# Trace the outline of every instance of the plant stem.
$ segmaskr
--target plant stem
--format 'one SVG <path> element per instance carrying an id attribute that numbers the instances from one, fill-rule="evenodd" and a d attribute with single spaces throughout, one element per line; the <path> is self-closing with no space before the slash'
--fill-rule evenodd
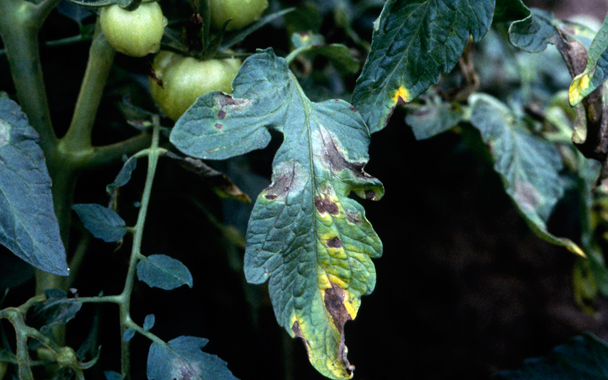
<path id="1" fill-rule="evenodd" d="M 38 6 L 22 0 L 1 0 L 0 5 L 0 34 L 4 44 L 16 90 L 18 99 L 22 109 L 27 115 L 30 123 L 42 138 L 40 144 L 48 160 L 53 155 L 57 142 L 52 126 L 49 107 L 44 84 L 39 52 L 38 33 L 43 23 L 44 19 L 58 0 L 45 1 Z"/>
<path id="2" fill-rule="evenodd" d="M 307 51 L 311 50 L 314 47 L 312 46 L 303 46 L 301 47 L 296 49 L 289 53 L 285 58 L 287 62 L 287 64 L 290 64 L 295 57 L 300 54 Z"/>
<path id="3" fill-rule="evenodd" d="M 103 93 L 104 88 L 111 69 L 116 51 L 109 43 L 105 37 L 100 31 L 100 26 L 98 21 L 95 28 L 95 32 L 89 53 L 89 58 L 83 80 L 70 126 L 66 134 L 61 140 L 60 149 L 64 154 L 72 154 L 87 155 L 92 148 L 91 143 L 91 132 L 95 121 L 96 115 Z"/>
<path id="4" fill-rule="evenodd" d="M 152 143 L 148 153 L 148 166 L 146 179 L 142 196 L 141 204 L 136 225 L 129 266 L 124 288 L 120 296 L 120 312 L 121 336 L 130 327 L 135 326 L 130 316 L 130 301 L 134 283 L 136 267 L 139 260 L 145 222 L 150 200 L 152 187 L 159 157 L 163 149 L 159 147 L 160 122 L 158 116 L 154 116 L 153 121 L 153 130 Z M 127 380 L 130 379 L 130 343 L 123 340 L 121 343 L 121 370 L 123 379 Z"/>

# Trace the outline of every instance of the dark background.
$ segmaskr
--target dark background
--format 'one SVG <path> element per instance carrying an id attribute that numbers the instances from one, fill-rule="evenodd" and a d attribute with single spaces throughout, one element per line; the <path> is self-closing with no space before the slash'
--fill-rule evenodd
<path id="1" fill-rule="evenodd" d="M 545 243 L 532 234 L 503 191 L 501 182 L 488 162 L 455 134 L 444 134 L 426 141 L 416 141 L 404 120 L 404 111 L 396 110 L 388 127 L 373 136 L 367 172 L 383 181 L 387 195 L 379 202 L 363 201 L 367 215 L 385 245 L 383 258 L 375 260 L 378 280 L 374 294 L 364 297 L 358 318 L 345 326 L 350 362 L 356 366 L 356 380 L 416 377 L 422 379 L 488 379 L 495 371 L 518 367 L 524 358 L 544 355 L 553 347 L 584 331 L 591 331 L 604 340 L 608 339 L 606 316 L 608 306 L 604 299 L 597 299 L 594 317 L 582 312 L 573 304 L 571 278 L 573 255 L 562 248 Z M 184 287 L 168 292 L 137 284 L 133 295 L 132 318 L 141 324 L 146 314 L 156 314 L 156 325 L 152 331 L 167 341 L 181 335 L 201 336 L 211 340 L 205 350 L 222 358 L 239 379 L 322 379 L 308 362 L 302 343 L 292 339 L 276 324 L 266 287 L 247 285 L 241 270 L 242 248 L 227 238 L 222 222 L 244 229 L 249 210 L 231 202 L 220 202 L 203 180 L 194 178 L 170 160 L 161 160 L 151 203 L 143 248 L 143 254 L 163 253 L 179 259 L 189 267 L 194 277 L 194 288 Z M 44 50 L 42 55 L 55 125 L 67 125 L 86 63 L 87 43 L 75 47 Z M 118 294 L 122 289 L 131 242 L 127 240 L 118 252 L 113 245 L 92 239 L 90 252 L 73 287 L 83 296 Z M 132 134 L 114 105 L 126 92 L 135 96 L 145 90 L 146 66 L 142 62 L 117 55 L 115 71 L 99 114 L 100 124 L 95 137 L 99 145 Z M 86 305 L 69 326 L 69 344 L 78 347 L 92 328 L 97 329 L 102 350 L 97 370 L 88 371 L 89 377 L 100 378 L 102 370 L 119 370 L 119 335 L 116 306 Z M 268 184 L 273 152 L 281 141 L 278 135 L 269 148 L 242 158 L 214 164 L 229 174 L 239 186 L 251 196 Z M 552 10 L 561 18 L 581 12 L 602 21 L 608 9 L 607 1 L 538 1 L 526 3 Z M 75 202 L 107 202 L 104 186 L 112 181 L 119 168 L 88 174 L 80 180 Z M 146 164 L 141 162 L 131 183 L 122 190 L 120 213 L 128 223 L 134 223 Z M 4 286 L 27 279 L 28 269 L 4 251 L 0 271 Z M 573 208 L 565 201 L 549 224 L 553 230 L 575 235 Z M 134 379 L 145 379 L 145 364 L 149 340 L 137 335 L 133 340 Z M 48 40 L 75 32 L 62 15 L 54 14 L 48 22 L 45 36 Z M 11 289 L 3 306 L 19 305 L 33 293 L 33 280 Z M 13 94 L 5 58 L 0 56 L 0 89 Z M 286 41 L 277 41 L 272 31 L 261 32 L 250 38 L 287 49 Z M 362 36 L 370 32 L 374 12 L 356 23 Z M 139 106 L 153 108 L 150 98 L 138 96 Z M 80 232 L 76 228 L 73 235 L 76 240 Z"/>

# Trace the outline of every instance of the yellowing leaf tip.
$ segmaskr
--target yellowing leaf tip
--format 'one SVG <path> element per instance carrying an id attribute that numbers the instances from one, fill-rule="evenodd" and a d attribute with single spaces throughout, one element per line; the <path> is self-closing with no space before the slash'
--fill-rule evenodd
<path id="1" fill-rule="evenodd" d="M 395 93 L 393 97 L 393 100 L 395 104 L 404 104 L 412 100 L 410 97 L 409 91 L 404 87 L 400 86 Z"/>

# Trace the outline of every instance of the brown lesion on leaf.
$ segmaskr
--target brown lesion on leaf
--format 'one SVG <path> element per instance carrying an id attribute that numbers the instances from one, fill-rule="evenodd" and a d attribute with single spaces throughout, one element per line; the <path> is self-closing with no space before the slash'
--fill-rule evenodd
<path id="1" fill-rule="evenodd" d="M 242 110 L 248 107 L 253 103 L 253 99 L 236 99 L 229 95 L 224 94 L 220 92 L 215 99 L 215 107 L 217 110 L 217 117 L 220 119 L 224 119 L 228 113 Z"/>
<path id="2" fill-rule="evenodd" d="M 345 213 L 347 221 L 353 224 L 359 224 L 361 221 L 361 217 L 358 213 L 346 210 Z"/>
<path id="3" fill-rule="evenodd" d="M 347 321 L 352 319 L 345 306 L 344 301 L 346 295 L 346 291 L 331 281 L 331 288 L 326 289 L 324 293 L 324 300 L 325 308 L 331 318 L 334 325 L 340 334 L 340 338 L 339 355 L 346 368 L 351 374 L 355 367 L 348 362 L 347 355 L 348 350 L 345 344 L 344 331 L 344 326 Z"/>
<path id="4" fill-rule="evenodd" d="M 333 237 L 335 238 L 328 239 L 326 243 L 327 247 L 332 248 L 341 248 L 343 245 L 342 241 L 337 237 Z"/>
<path id="5" fill-rule="evenodd" d="M 323 146 L 325 149 L 325 156 L 329 162 L 333 171 L 339 172 L 345 169 L 349 170 L 356 176 L 360 178 L 370 179 L 373 178 L 362 169 L 365 167 L 365 162 L 353 162 L 347 161 L 343 154 L 340 150 L 331 136 L 324 128 L 321 128 L 321 137 L 323 140 Z"/>
<path id="6" fill-rule="evenodd" d="M 366 190 L 365 193 L 365 198 L 368 200 L 376 201 L 377 199 L 377 195 L 375 191 L 371 190 Z"/>
<path id="7" fill-rule="evenodd" d="M 327 197 L 315 196 L 315 206 L 320 214 L 327 212 L 334 216 L 339 214 L 339 208 L 337 204 Z"/>
<path id="8" fill-rule="evenodd" d="M 264 198 L 271 200 L 273 200 L 285 195 L 291 190 L 295 176 L 295 165 L 291 165 L 291 168 L 280 175 L 273 179 L 271 185 L 264 190 Z"/>
<path id="9" fill-rule="evenodd" d="M 216 129 L 220 130 L 223 129 L 223 125 L 219 123 L 215 123 L 215 125 L 214 125 Z"/>
<path id="10" fill-rule="evenodd" d="M 301 331 L 300 326 L 298 321 L 295 321 L 291 329 L 294 334 L 294 336 L 299 338 L 303 338 L 302 332 Z"/>

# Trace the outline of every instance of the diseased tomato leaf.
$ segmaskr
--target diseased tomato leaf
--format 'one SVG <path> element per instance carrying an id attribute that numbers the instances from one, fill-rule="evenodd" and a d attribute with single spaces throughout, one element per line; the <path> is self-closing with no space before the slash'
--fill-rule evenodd
<path id="1" fill-rule="evenodd" d="M 548 232 L 546 224 L 556 203 L 564 194 L 566 185 L 558 175 L 563 165 L 558 150 L 553 144 L 542 138 L 534 135 L 524 127 L 520 119 L 509 110 L 506 105 L 488 95 L 476 94 L 468 98 L 471 109 L 470 121 L 481 133 L 482 139 L 489 145 L 491 154 L 495 160 L 494 168 L 500 175 L 507 193 L 512 199 L 529 226 L 536 235 L 554 244 L 564 246 L 572 252 L 584 256 L 582 249 L 569 239 L 556 237 Z"/>
<path id="2" fill-rule="evenodd" d="M 522 368 L 517 370 L 499 372 L 493 377 L 498 380 L 574 380 L 590 379 L 597 380 L 608 379 L 608 374 L 606 370 L 608 366 L 608 345 L 591 334 L 587 333 L 581 336 L 573 337 L 565 343 L 556 347 L 546 357 L 527 359 L 524 363 Z"/>
<path id="3" fill-rule="evenodd" d="M 388 0 L 377 22 L 377 26 L 372 38 L 372 48 L 358 80 L 351 101 L 361 113 L 372 133 L 384 128 L 392 111 L 397 104 L 410 102 L 425 91 L 429 86 L 438 82 L 440 74 L 449 72 L 455 65 L 462 54 L 471 36 L 474 41 L 479 41 L 486 33 L 491 25 L 495 4 L 495 0 Z"/>
<path id="4" fill-rule="evenodd" d="M 234 80 L 232 97 L 217 91 L 204 95 L 178 120 L 171 134 L 171 142 L 187 155 L 209 159 L 223 159 L 265 147 L 270 139 L 269 128 L 283 133 L 284 140 L 274 159 L 272 182 L 258 197 L 249 222 L 245 258 L 245 274 L 250 283 L 262 283 L 269 279 L 269 289 L 277 321 L 293 336 L 303 338 L 311 363 L 325 376 L 336 379 L 352 377 L 352 368 L 346 357 L 347 351 L 344 341 L 344 323 L 355 318 L 360 305 L 360 297 L 371 292 L 375 286 L 376 274 L 371 259 L 381 255 L 382 243 L 365 217 L 363 207 L 348 196 L 352 192 L 366 199 L 376 200 L 381 198 L 384 190 L 381 182 L 362 171 L 368 159 L 369 132 L 359 113 L 347 103 L 338 99 L 315 103 L 308 99 L 283 58 L 276 57 L 272 50 L 268 49 L 248 58 Z"/>
<path id="5" fill-rule="evenodd" d="M 585 70 L 574 78 L 569 90 L 569 98 L 570 104 L 574 106 L 581 102 L 583 98 L 587 96 L 604 83 L 608 77 L 608 16 L 607 16 L 589 48 L 587 59 L 587 64 Z"/>
<path id="6" fill-rule="evenodd" d="M 29 124 L 27 117 L 16 103 L 8 99 L 0 98 L 0 159 L 2 163 L 0 167 L 0 236 L 0 243 L 26 262 L 43 271 L 67 277 L 69 272 L 64 247 L 60 237 L 59 226 L 54 210 L 51 189 L 51 181 L 44 158 L 44 153 L 37 143 L 39 136 Z"/>
<path id="7" fill-rule="evenodd" d="M 155 342 L 151 345 L 148 356 L 147 365 L 147 379 L 153 380 L 238 380 L 230 371 L 227 367 L 227 363 L 216 356 L 200 351 L 208 343 L 207 339 L 190 336 L 181 336 L 172 340 L 165 344 Z"/>

